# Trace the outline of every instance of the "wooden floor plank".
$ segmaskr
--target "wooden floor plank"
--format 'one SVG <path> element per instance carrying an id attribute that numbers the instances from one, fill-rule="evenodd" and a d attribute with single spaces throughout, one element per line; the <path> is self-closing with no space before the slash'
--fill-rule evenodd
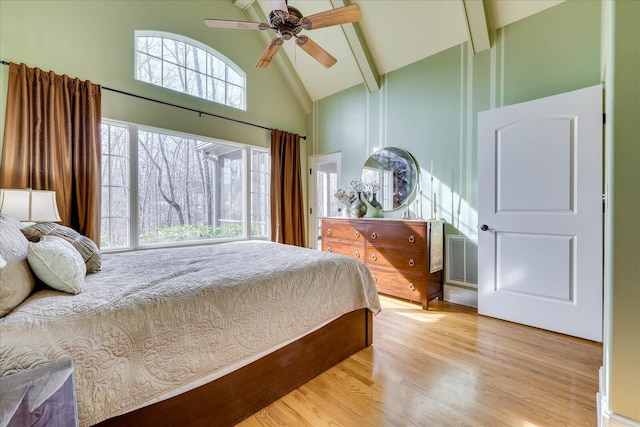
<path id="1" fill-rule="evenodd" d="M 357 353 L 241 423 L 241 427 L 288 426 L 515 426 L 527 427 L 541 426 L 596 426 L 596 394 L 598 390 L 598 370 L 602 363 L 602 346 L 596 343 L 478 315 L 474 309 L 438 301 L 431 302 L 429 311 L 423 311 L 419 305 L 381 296 L 383 311 L 374 319 L 374 345 Z"/>

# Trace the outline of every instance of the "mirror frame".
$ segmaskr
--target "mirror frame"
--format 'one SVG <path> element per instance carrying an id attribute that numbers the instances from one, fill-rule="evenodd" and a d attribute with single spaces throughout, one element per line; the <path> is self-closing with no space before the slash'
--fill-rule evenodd
<path id="1" fill-rule="evenodd" d="M 415 199 L 418 189 L 420 177 L 420 170 L 417 162 L 411 153 L 403 149 L 395 147 L 383 147 L 383 148 L 376 150 L 372 155 L 368 157 L 363 166 L 361 174 L 361 181 L 367 181 L 363 175 L 366 168 L 396 172 L 388 168 L 374 167 L 382 162 L 376 159 L 385 152 L 389 152 L 394 154 L 405 162 L 409 171 L 409 176 L 407 179 L 407 185 L 408 189 L 406 197 L 399 205 L 390 209 L 380 209 L 384 212 L 393 212 L 408 206 Z M 394 196 L 396 190 L 394 188 Z"/>

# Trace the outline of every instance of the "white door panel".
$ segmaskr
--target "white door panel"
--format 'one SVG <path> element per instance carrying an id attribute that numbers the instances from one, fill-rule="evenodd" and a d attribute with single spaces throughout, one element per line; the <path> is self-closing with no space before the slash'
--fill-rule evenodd
<path id="1" fill-rule="evenodd" d="M 596 86 L 564 94 L 480 113 L 478 133 L 479 223 L 487 226 L 485 231 L 480 231 L 478 241 L 479 281 L 478 312 L 482 314 L 597 341 L 602 337 L 602 87 Z"/>

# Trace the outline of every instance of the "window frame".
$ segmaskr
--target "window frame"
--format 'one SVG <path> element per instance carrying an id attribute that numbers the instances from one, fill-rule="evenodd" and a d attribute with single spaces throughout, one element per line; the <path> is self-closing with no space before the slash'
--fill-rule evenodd
<path id="1" fill-rule="evenodd" d="M 222 243 L 231 241 L 254 240 L 271 240 L 270 222 L 266 224 L 266 235 L 252 235 L 251 208 L 252 185 L 251 178 L 252 171 L 251 154 L 254 150 L 270 155 L 269 148 L 252 145 L 165 129 L 110 119 L 102 117 L 102 124 L 111 124 L 128 128 L 129 150 L 129 198 L 128 202 L 129 208 L 128 228 L 129 246 L 123 247 L 104 248 L 103 252 L 119 252 L 143 249 L 171 247 L 192 246 Z M 215 238 L 185 241 L 175 241 L 162 243 L 142 244 L 139 240 L 139 196 L 138 179 L 139 131 L 155 132 L 183 138 L 194 139 L 200 141 L 221 144 L 236 147 L 242 150 L 243 174 L 243 196 L 242 200 L 243 208 L 242 218 L 243 224 L 243 232 L 241 236 Z"/>
<path id="2" fill-rule="evenodd" d="M 134 80 L 163 88 L 218 104 L 245 111 L 247 110 L 247 79 L 246 72 L 223 54 L 211 47 L 194 39 L 178 34 L 163 31 L 147 30 L 135 30 L 134 39 Z M 206 97 L 208 92 L 206 88 L 203 98 L 186 91 L 177 90 L 164 85 L 162 80 L 159 84 L 139 79 L 138 74 L 139 60 L 138 37 L 150 37 L 161 38 L 162 40 L 169 39 L 187 44 L 205 52 L 207 55 L 211 55 L 221 61 L 225 64 L 225 71 L 224 82 L 225 86 L 224 103 L 213 100 Z M 240 107 L 235 106 L 227 102 L 229 90 L 229 85 L 242 89 L 242 102 Z M 184 69 L 202 74 L 199 70 L 195 70 L 189 67 L 186 62 L 179 64 L 167 61 L 161 53 L 161 57 L 153 57 L 161 61 L 162 69 L 160 73 L 164 77 L 164 66 L 166 62 L 175 65 Z M 243 84 L 242 86 L 230 81 L 227 68 L 230 68 L 242 78 Z M 211 79 L 220 80 L 218 77 L 208 74 L 208 68 L 205 64 L 205 80 Z M 146 55 L 151 55 L 146 52 L 142 52 Z"/>

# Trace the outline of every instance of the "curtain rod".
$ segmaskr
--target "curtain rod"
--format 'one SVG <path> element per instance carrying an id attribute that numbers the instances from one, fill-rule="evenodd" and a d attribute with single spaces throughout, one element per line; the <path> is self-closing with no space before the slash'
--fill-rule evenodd
<path id="1" fill-rule="evenodd" d="M 240 120 L 227 117 L 179 105 L 162 101 L 131 93 L 111 88 L 104 86 L 100 86 L 105 90 L 113 92 L 156 103 L 197 113 L 200 116 L 205 115 L 230 121 L 271 131 L 273 128 L 266 127 L 261 125 L 255 124 Z M 1 59 L 0 64 L 9 66 L 9 62 L 2 60 Z M 307 136 L 300 136 L 301 139 L 306 140 Z"/>

